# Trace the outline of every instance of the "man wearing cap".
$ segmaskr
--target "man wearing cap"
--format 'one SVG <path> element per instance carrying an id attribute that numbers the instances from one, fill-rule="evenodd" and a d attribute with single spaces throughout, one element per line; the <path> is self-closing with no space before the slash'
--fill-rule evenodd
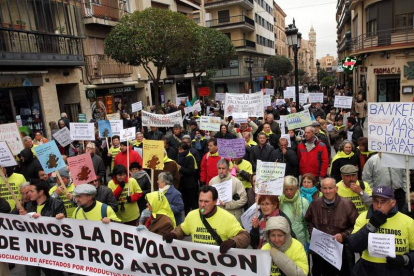
<path id="1" fill-rule="evenodd" d="M 182 133 L 182 126 L 178 124 L 175 124 L 173 128 L 173 135 L 170 136 L 169 141 L 169 145 L 177 151 L 178 151 L 178 147 L 181 142 L 184 135 L 184 133 Z"/>
<path id="2" fill-rule="evenodd" d="M 368 211 L 368 207 L 372 205 L 372 191 L 368 183 L 358 180 L 358 168 L 353 165 L 345 165 L 340 168 L 342 180 L 336 184 L 338 189 L 338 195 L 345 198 L 350 200 L 354 203 L 359 215 L 363 212 Z"/>
<path id="3" fill-rule="evenodd" d="M 361 213 L 356 221 L 354 229 L 348 240 L 348 245 L 351 250 L 355 252 L 363 252 L 361 258 L 356 264 L 353 271 L 353 275 L 364 276 L 372 275 L 385 276 L 404 276 L 413 275 L 414 259 L 414 220 L 402 213 L 398 211 L 392 188 L 381 186 L 373 189 L 373 203 L 366 212 Z M 391 235 L 395 237 L 395 251 L 396 257 L 392 257 L 385 255 L 379 257 L 375 257 L 368 251 L 369 237 L 373 233 Z"/>
<path id="4" fill-rule="evenodd" d="M 74 190 L 75 199 L 78 206 L 73 214 L 71 218 L 80 220 L 101 221 L 105 224 L 107 224 L 111 221 L 119 222 L 121 221 L 116 215 L 113 209 L 109 206 L 96 200 L 97 190 L 93 185 L 89 184 L 81 184 L 76 186 Z M 60 219 L 64 218 L 63 216 L 59 215 L 55 218 Z"/>
<path id="5" fill-rule="evenodd" d="M 126 141 L 122 142 L 121 141 L 120 150 L 120 151 L 116 156 L 114 160 L 114 166 L 121 165 L 128 169 L 132 162 L 138 162 L 142 167 L 142 159 L 140 155 L 136 151 L 132 150 L 131 145 L 128 146 L 128 144 Z M 129 150 L 129 162 L 127 165 L 128 157 L 127 149 Z"/>
<path id="6" fill-rule="evenodd" d="M 58 171 L 60 175 L 63 182 L 62 184 L 58 178 L 57 181 L 56 185 L 52 187 L 49 191 L 50 196 L 53 198 L 59 199 L 64 203 L 65 209 L 66 209 L 67 217 L 71 217 L 73 213 L 76 208 L 76 204 L 73 201 L 73 193 L 75 186 L 72 182 L 70 177 L 69 170 L 66 166 Z"/>

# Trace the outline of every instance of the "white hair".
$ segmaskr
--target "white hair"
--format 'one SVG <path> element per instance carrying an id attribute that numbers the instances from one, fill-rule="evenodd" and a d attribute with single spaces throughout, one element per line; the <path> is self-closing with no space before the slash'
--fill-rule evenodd
<path id="1" fill-rule="evenodd" d="M 61 112 L 61 117 L 66 118 L 68 117 L 66 113 L 64 111 L 62 114 Z"/>
<path id="2" fill-rule="evenodd" d="M 292 187 L 297 188 L 298 186 L 298 179 L 296 177 L 289 175 L 287 176 L 285 176 L 284 181 L 284 187 Z"/>

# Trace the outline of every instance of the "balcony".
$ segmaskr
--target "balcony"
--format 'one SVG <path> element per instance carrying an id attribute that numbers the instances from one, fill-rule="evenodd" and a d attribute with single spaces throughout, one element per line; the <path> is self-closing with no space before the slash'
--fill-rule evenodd
<path id="1" fill-rule="evenodd" d="M 351 50 L 352 54 L 359 54 L 369 52 L 374 52 L 386 50 L 402 49 L 406 48 L 410 48 L 414 47 L 414 28 L 407 28 L 405 29 L 394 29 L 377 31 L 372 33 L 368 33 L 364 34 L 352 39 L 351 44 Z"/>
<path id="2" fill-rule="evenodd" d="M 243 7 L 243 8 L 247 10 L 251 10 L 255 7 L 254 6 L 253 0 L 205 0 L 205 1 L 204 5 L 206 10 L 213 9 L 229 7 L 235 5 L 239 5 Z"/>
<path id="3" fill-rule="evenodd" d="M 83 15 L 85 24 L 96 24 L 110 26 L 115 26 L 122 16 L 128 13 L 125 6 L 126 5 L 123 1 L 107 0 L 101 0 L 100 4 L 96 4 L 89 0 L 82 0 L 83 9 L 82 10 Z"/>
<path id="4" fill-rule="evenodd" d="M 351 41 L 351 31 L 349 31 L 345 33 L 345 34 L 342 38 L 337 44 L 338 52 L 348 51 L 350 49 Z"/>
<path id="5" fill-rule="evenodd" d="M 116 78 L 131 78 L 133 71 L 133 67 L 127 64 L 119 63 L 105 55 L 101 55 L 97 54 L 98 55 L 89 55 L 85 56 L 86 66 L 86 72 L 89 78 L 93 80 L 107 78 L 105 79 Z"/>
<path id="6" fill-rule="evenodd" d="M 234 16 L 223 18 L 215 19 L 207 21 L 206 22 L 206 27 L 216 28 L 218 30 L 228 30 L 237 28 L 238 29 L 242 29 L 246 31 L 254 31 L 255 29 L 255 21 L 245 15 L 236 15 L 238 16 Z"/>
<path id="7" fill-rule="evenodd" d="M 256 43 L 252 41 L 246 39 L 243 39 L 239 40 L 232 40 L 232 42 L 237 52 L 238 51 L 243 51 L 248 50 L 255 51 L 256 49 Z"/>
<path id="8" fill-rule="evenodd" d="M 84 64 L 82 38 L 67 35 L 47 34 L 42 34 L 28 31 L 6 30 L 0 30 L 0 65 L 3 66 L 83 66 Z"/>

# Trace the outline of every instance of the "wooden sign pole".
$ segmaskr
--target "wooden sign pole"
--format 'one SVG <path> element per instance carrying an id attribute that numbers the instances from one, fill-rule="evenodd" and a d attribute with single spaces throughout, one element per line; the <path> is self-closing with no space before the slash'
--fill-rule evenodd
<path id="1" fill-rule="evenodd" d="M 151 168 L 151 192 L 155 191 L 154 190 L 154 170 L 155 169 Z"/>
<path id="2" fill-rule="evenodd" d="M 65 196 L 68 192 L 64 183 L 59 172 L 60 171 L 55 171 L 58 178 L 61 184 L 60 185 L 63 189 L 65 194 Z"/>
<path id="3" fill-rule="evenodd" d="M 129 142 L 127 138 L 127 178 L 129 178 L 130 177 L 129 172 Z M 130 196 L 130 186 L 128 183 L 128 196 Z"/>
<path id="4" fill-rule="evenodd" d="M 413 211 L 411 210 L 410 189 L 410 178 L 409 161 L 409 157 L 410 156 L 406 155 L 406 183 L 407 187 L 406 192 L 407 202 L 408 208 L 408 212 L 409 212 Z"/>
<path id="5" fill-rule="evenodd" d="M 17 209 L 19 210 L 23 209 L 22 205 L 21 204 L 13 190 L 12 190 L 7 178 L 4 173 L 2 167 L 0 167 L 0 175 L 1 177 L 4 181 L 7 188 L 16 204 Z"/>

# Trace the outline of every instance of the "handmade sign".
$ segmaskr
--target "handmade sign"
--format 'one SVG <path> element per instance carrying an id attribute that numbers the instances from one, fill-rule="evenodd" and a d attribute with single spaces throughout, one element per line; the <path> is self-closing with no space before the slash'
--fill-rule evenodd
<path id="1" fill-rule="evenodd" d="M 323 97 L 324 97 L 323 93 L 309 93 L 309 102 L 312 103 L 323 103 Z"/>
<path id="2" fill-rule="evenodd" d="M 236 158 L 240 158 L 244 157 L 245 153 L 245 142 L 244 138 L 230 139 L 219 139 L 221 138 L 217 139 L 218 153 L 220 157 L 231 159 Z"/>
<path id="3" fill-rule="evenodd" d="M 102 138 L 112 137 L 113 135 L 110 121 L 106 120 L 99 120 L 98 123 L 99 137 Z"/>
<path id="4" fill-rule="evenodd" d="M 195 109 L 194 106 L 189 106 L 184 108 L 184 113 L 186 114 L 194 112 Z"/>
<path id="5" fill-rule="evenodd" d="M 296 92 L 295 87 L 287 87 L 285 91 L 284 89 L 284 96 L 285 100 L 287 98 L 293 99 L 294 102 L 296 98 L 295 90 Z"/>
<path id="6" fill-rule="evenodd" d="M 306 111 L 301 111 L 303 112 L 289 114 L 285 116 L 286 118 L 286 123 L 289 130 L 294 129 L 300 128 L 308 126 L 312 124 L 312 121 L 311 116 L 309 110 L 304 110 Z"/>
<path id="7" fill-rule="evenodd" d="M 23 144 L 20 133 L 19 134 L 18 128 L 16 123 L 9 123 L 7 124 L 1 124 L 0 127 L 0 141 L 2 141 L 7 142 L 13 154 L 13 155 L 17 155 L 24 149 Z"/>
<path id="8" fill-rule="evenodd" d="M 196 100 L 194 103 L 193 107 L 195 107 L 193 108 L 199 112 L 201 112 L 202 108 L 201 107 L 200 100 Z"/>
<path id="9" fill-rule="evenodd" d="M 286 132 L 286 116 L 280 116 L 280 120 L 276 120 L 276 121 L 279 125 L 279 127 L 281 131 L 282 134 L 285 134 Z"/>
<path id="10" fill-rule="evenodd" d="M 162 141 L 150 140 L 144 140 L 143 143 L 143 168 L 145 169 L 162 170 L 164 167 L 164 142 Z"/>
<path id="11" fill-rule="evenodd" d="M 217 101 L 224 102 L 225 100 L 225 93 L 216 93 L 215 96 L 215 100 Z"/>
<path id="12" fill-rule="evenodd" d="M 352 103 L 353 99 L 352 97 L 344 96 L 335 96 L 334 107 L 338 108 L 342 108 L 349 109 L 352 107 Z"/>
<path id="13" fill-rule="evenodd" d="M 113 135 L 118 135 L 118 137 L 121 133 L 122 128 L 123 130 L 123 121 L 121 120 L 110 120 L 109 123 L 110 121 L 111 130 Z"/>
<path id="14" fill-rule="evenodd" d="M 142 110 L 142 101 L 138 101 L 140 102 L 133 103 L 131 107 L 132 111 L 133 112 L 137 112 Z"/>
<path id="15" fill-rule="evenodd" d="M 346 126 L 347 124 L 347 118 L 350 117 L 351 114 L 352 113 L 348 112 L 344 114 L 343 117 L 343 125 Z"/>
<path id="16" fill-rule="evenodd" d="M 281 134 L 281 138 L 285 138 L 288 142 L 288 147 L 290 148 L 291 147 L 291 143 L 290 136 L 289 134 Z"/>
<path id="17" fill-rule="evenodd" d="M 406 169 L 406 159 L 404 155 L 397 154 L 383 153 L 382 152 L 381 159 L 381 167 L 385 167 L 396 168 Z M 409 156 L 409 163 L 408 167 L 410 170 L 414 170 L 414 156 Z"/>
<path id="18" fill-rule="evenodd" d="M 266 95 L 263 96 L 263 105 L 265 108 L 269 106 L 271 106 L 271 95 L 266 94 Z"/>
<path id="19" fill-rule="evenodd" d="M 279 106 L 284 105 L 286 103 L 285 99 L 277 99 L 276 101 L 276 105 Z"/>
<path id="20" fill-rule="evenodd" d="M 343 244 L 336 241 L 334 237 L 319 230 L 315 228 L 313 228 L 311 239 L 310 248 L 313 252 L 317 254 L 339 270 L 341 270 L 342 264 Z"/>
<path id="21" fill-rule="evenodd" d="M 177 97 L 176 100 L 176 104 L 178 107 L 181 103 L 181 101 L 184 101 L 186 104 L 187 98 L 188 97 Z"/>
<path id="22" fill-rule="evenodd" d="M 121 130 L 120 139 L 121 142 L 133 140 L 135 137 L 135 133 L 136 128 L 134 127 L 130 127 L 132 128 L 123 129 Z"/>
<path id="23" fill-rule="evenodd" d="M 200 119 L 200 128 L 201 130 L 210 131 L 220 131 L 220 127 L 221 119 L 220 117 L 204 116 L 201 116 Z"/>
<path id="24" fill-rule="evenodd" d="M 70 175 L 75 186 L 82 184 L 88 183 L 96 179 L 96 176 L 91 156 L 88 152 L 84 154 L 67 158 L 67 162 L 69 167 Z"/>
<path id="25" fill-rule="evenodd" d="M 393 234 L 385 234 L 369 233 L 368 236 L 368 251 L 370 256 L 372 257 L 385 259 L 386 257 L 390 257 L 395 258 L 396 256 L 396 252 L 395 235 Z"/>
<path id="26" fill-rule="evenodd" d="M 71 143 L 71 138 L 69 129 L 65 126 L 65 127 L 61 129 L 55 133 L 53 135 L 54 139 L 58 142 L 60 146 L 65 147 Z"/>
<path id="27" fill-rule="evenodd" d="M 249 115 L 249 117 L 264 117 L 263 94 L 262 91 L 250 94 L 244 94 L 226 93 L 225 103 L 224 108 L 224 117 L 232 116 L 233 113 L 238 112 L 247 112 Z"/>
<path id="28" fill-rule="evenodd" d="M 17 164 L 15 159 L 14 158 L 13 154 L 7 144 L 7 142 L 0 142 L 0 166 L 3 167 L 7 167 L 16 166 Z"/>
<path id="29" fill-rule="evenodd" d="M 213 186 L 217 189 L 218 195 L 217 205 L 220 205 L 220 201 L 224 203 L 230 202 L 233 200 L 232 197 L 232 181 L 231 177 L 228 181 L 220 182 L 222 183 L 211 185 Z"/>
<path id="30" fill-rule="evenodd" d="M 282 163 L 268 162 L 263 162 L 259 160 L 257 162 L 256 178 L 255 191 L 256 194 L 269 195 L 283 195 L 283 185 L 286 167 L 286 164 Z"/>
<path id="31" fill-rule="evenodd" d="M 242 112 L 240 113 L 233 113 L 233 117 L 234 123 L 239 123 L 237 124 L 243 123 L 247 123 L 248 121 L 248 113 L 246 112 Z"/>
<path id="32" fill-rule="evenodd" d="M 92 123 L 70 123 L 70 137 L 72 141 L 78 141 L 76 140 L 83 141 L 95 141 L 95 137 L 94 124 Z"/>
<path id="33" fill-rule="evenodd" d="M 252 228 L 252 219 L 254 218 L 257 204 L 255 203 L 251 206 L 242 214 L 241 219 L 242 225 L 245 230 L 246 230 L 249 234 Z M 258 218 L 260 215 L 260 211 L 258 211 L 257 216 Z"/>
<path id="34" fill-rule="evenodd" d="M 143 126 L 164 127 L 172 127 L 176 124 L 183 126 L 183 122 L 182 118 L 181 111 L 177 111 L 172 113 L 166 114 L 157 114 L 151 113 L 144 111 L 142 111 L 142 124 Z"/>
<path id="35" fill-rule="evenodd" d="M 274 89 L 268 88 L 266 88 L 264 89 L 265 95 L 268 95 L 273 96 L 274 94 Z"/>
<path id="36" fill-rule="evenodd" d="M 56 171 L 66 166 L 62 156 L 59 151 L 55 141 L 49 141 L 49 142 L 38 146 L 33 148 L 40 163 L 45 173 L 48 174 Z"/>
<path id="37" fill-rule="evenodd" d="M 308 99 L 308 94 L 302 93 L 300 93 L 299 96 L 299 103 L 302 105 L 306 103 L 307 103 Z"/>
<path id="38" fill-rule="evenodd" d="M 120 113 L 118 112 L 117 113 L 107 114 L 106 116 L 108 121 L 109 119 L 109 121 L 116 120 L 120 120 Z"/>
<path id="39" fill-rule="evenodd" d="M 393 103 L 368 103 L 368 147 L 370 151 L 383 152 L 405 155 L 414 156 L 414 132 L 413 128 L 414 108 L 414 103 L 397 102 Z"/>

